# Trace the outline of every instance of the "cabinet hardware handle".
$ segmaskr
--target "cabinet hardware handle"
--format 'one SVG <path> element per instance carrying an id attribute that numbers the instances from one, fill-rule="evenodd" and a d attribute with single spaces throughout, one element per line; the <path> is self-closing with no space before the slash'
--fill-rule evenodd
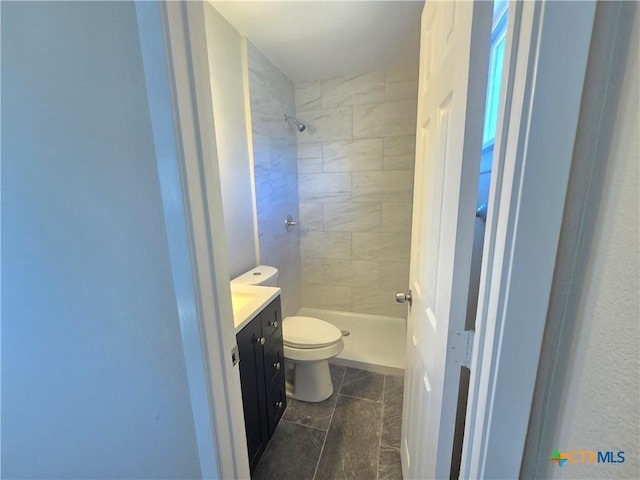
<path id="1" fill-rule="evenodd" d="M 277 362 L 272 365 L 274 366 L 276 370 L 279 370 L 281 366 L 280 362 Z"/>
<path id="2" fill-rule="evenodd" d="M 283 402 L 281 401 L 277 401 L 279 402 L 276 402 L 275 406 L 278 406 L 276 407 L 281 408 L 283 404 Z"/>
<path id="3" fill-rule="evenodd" d="M 256 341 L 261 345 L 265 345 L 266 339 L 263 337 L 258 337 Z"/>
<path id="4" fill-rule="evenodd" d="M 268 322 L 268 325 L 272 326 L 277 329 L 278 327 L 278 321 L 274 321 L 272 322 Z"/>

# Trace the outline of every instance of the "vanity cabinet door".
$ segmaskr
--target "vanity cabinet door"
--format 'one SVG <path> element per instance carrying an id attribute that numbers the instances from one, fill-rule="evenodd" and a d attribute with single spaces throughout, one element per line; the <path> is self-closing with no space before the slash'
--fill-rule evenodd
<path id="1" fill-rule="evenodd" d="M 266 389 L 264 378 L 264 368 L 263 347 L 259 340 L 262 336 L 262 325 L 259 315 L 240 331 L 236 336 L 240 357 L 239 363 L 245 425 L 250 468 L 252 473 L 269 441 L 269 426 L 267 406 Z"/>
<path id="2" fill-rule="evenodd" d="M 236 335 L 240 358 L 239 362 L 245 423 L 250 469 L 252 473 L 286 408 L 286 391 L 285 386 L 282 329 L 282 319 L 280 297 L 278 297 L 268 305 Z"/>

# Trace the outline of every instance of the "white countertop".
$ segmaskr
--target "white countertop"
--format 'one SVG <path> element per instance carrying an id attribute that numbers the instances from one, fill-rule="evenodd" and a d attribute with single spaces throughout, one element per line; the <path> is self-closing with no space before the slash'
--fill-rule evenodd
<path id="1" fill-rule="evenodd" d="M 270 303 L 281 293 L 281 288 L 275 287 L 244 285 L 231 283 L 231 287 L 235 332 L 236 334 L 253 319 Z"/>

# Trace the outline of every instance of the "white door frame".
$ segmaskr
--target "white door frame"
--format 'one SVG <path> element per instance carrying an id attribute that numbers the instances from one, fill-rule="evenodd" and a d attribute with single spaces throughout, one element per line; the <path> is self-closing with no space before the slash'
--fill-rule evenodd
<path id="1" fill-rule="evenodd" d="M 250 477 L 238 367 L 233 366 L 230 353 L 235 341 L 220 179 L 218 164 L 204 20 L 204 6 L 202 2 L 135 2 L 141 46 L 172 268 L 202 477 L 246 479 Z"/>
<path id="2" fill-rule="evenodd" d="M 507 51 L 501 104 L 504 120 L 499 123 L 485 242 L 461 476 L 472 478 L 516 478 L 519 474 L 549 297 L 595 8 L 595 4 L 560 2 L 511 2 Z M 204 478 L 249 478 L 249 474 L 238 371 L 231 365 L 230 351 L 234 338 L 220 180 L 217 161 L 205 34 L 203 3 L 155 3 L 136 4 L 168 235 L 202 473 Z M 168 83 L 161 82 L 163 68 L 168 74 Z M 172 106 L 172 119 L 165 116 Z"/>
<path id="3" fill-rule="evenodd" d="M 461 472 L 462 478 L 518 478 L 523 454 L 548 307 L 577 125 L 596 3 L 546 2 L 510 2 L 507 46 L 501 103 L 501 119 L 498 126 L 483 258 L 467 415 Z"/>

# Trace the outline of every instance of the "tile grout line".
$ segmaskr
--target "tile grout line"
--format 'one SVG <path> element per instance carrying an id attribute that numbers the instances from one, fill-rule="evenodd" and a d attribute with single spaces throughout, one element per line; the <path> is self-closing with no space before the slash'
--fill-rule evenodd
<path id="1" fill-rule="evenodd" d="M 382 404 L 383 403 L 382 400 L 380 401 L 373 400 L 365 398 L 353 396 L 354 395 L 349 395 L 341 393 L 338 394 L 341 396 L 342 396 L 350 398 L 378 404 Z"/>
<path id="2" fill-rule="evenodd" d="M 331 417 L 328 425 L 320 452 L 316 463 L 316 467 L 314 471 L 313 480 L 315 480 L 317 473 L 319 465 L 324 449 L 328 435 L 329 429 L 330 429 L 338 399 L 343 382 L 346 375 L 346 366 L 338 388 L 338 393 L 336 396 L 336 400 L 333 407 Z"/>
<path id="3" fill-rule="evenodd" d="M 383 381 L 382 404 L 381 412 L 382 411 L 380 422 L 380 430 L 378 450 L 378 459 L 376 471 L 376 480 L 379 480 L 380 464 L 380 459 L 382 440 L 383 426 L 384 422 L 385 406 L 385 396 L 386 380 L 387 376 L 384 374 Z"/>
<path id="4" fill-rule="evenodd" d="M 326 430 L 316 427 L 299 423 L 289 420 L 282 418 L 281 421 L 284 422 L 294 425 L 319 431 L 324 432 L 326 432 Z"/>

